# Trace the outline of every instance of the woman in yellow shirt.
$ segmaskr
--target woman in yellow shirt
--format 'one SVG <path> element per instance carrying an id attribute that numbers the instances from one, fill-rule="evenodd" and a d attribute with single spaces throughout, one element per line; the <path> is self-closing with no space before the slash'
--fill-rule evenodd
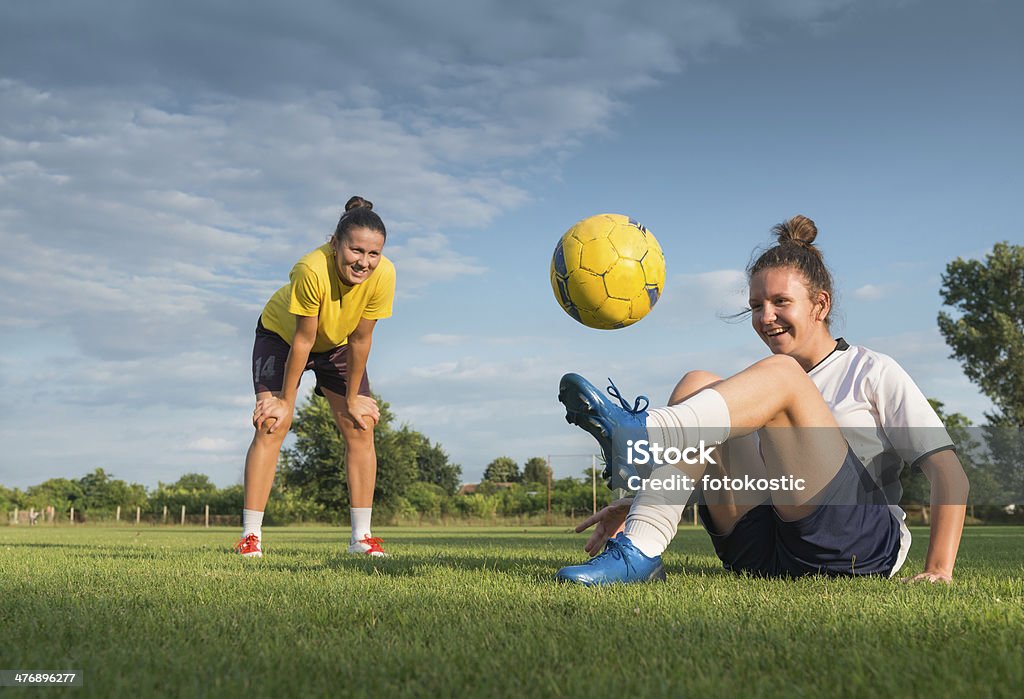
<path id="1" fill-rule="evenodd" d="M 370 523 L 377 465 L 373 433 L 381 414 L 370 390 L 366 369 L 375 321 L 391 316 L 396 280 L 394 265 L 381 253 L 386 239 L 386 228 L 370 202 L 360 197 L 351 197 L 329 242 L 301 258 L 290 272 L 290 283 L 279 289 L 267 303 L 258 322 L 253 352 L 253 380 L 257 403 L 252 417 L 255 431 L 245 462 L 245 496 L 242 537 L 234 550 L 246 557 L 262 557 L 261 525 L 282 444 L 292 422 L 300 378 L 305 369 L 313 369 L 317 382 L 315 391 L 326 398 L 347 446 L 345 465 L 350 496 L 352 531 L 348 552 L 384 557 L 381 541 L 371 536 Z"/>

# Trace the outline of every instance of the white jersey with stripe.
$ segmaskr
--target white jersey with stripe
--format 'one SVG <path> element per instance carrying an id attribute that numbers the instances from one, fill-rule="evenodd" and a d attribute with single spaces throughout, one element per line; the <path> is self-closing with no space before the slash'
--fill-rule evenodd
<path id="1" fill-rule="evenodd" d="M 953 448 L 953 443 L 938 416 L 916 384 L 895 360 L 888 356 L 863 347 L 850 345 L 840 338 L 834 351 L 807 373 L 820 391 L 852 449 L 874 480 L 883 488 L 891 510 L 901 525 L 901 550 L 893 574 L 903 564 L 912 539 L 905 523 L 905 512 L 898 506 L 902 493 L 899 477 L 904 466 L 912 466 L 931 454 Z"/>

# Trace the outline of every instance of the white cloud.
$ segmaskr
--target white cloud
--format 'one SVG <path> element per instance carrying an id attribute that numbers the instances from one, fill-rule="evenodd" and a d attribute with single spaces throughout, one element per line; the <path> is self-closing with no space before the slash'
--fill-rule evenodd
<path id="1" fill-rule="evenodd" d="M 866 301 L 874 301 L 881 300 L 885 294 L 883 286 L 870 284 L 866 284 L 854 290 L 853 295 L 856 299 Z"/>
<path id="2" fill-rule="evenodd" d="M 430 333 L 420 338 L 420 342 L 427 345 L 434 345 L 451 346 L 461 344 L 466 341 L 466 337 L 461 335 L 434 333 Z"/>
<path id="3" fill-rule="evenodd" d="M 186 447 L 191 450 L 201 452 L 227 453 L 237 456 L 237 444 L 230 440 L 224 438 L 214 437 L 203 437 L 190 442 Z"/>
<path id="4" fill-rule="evenodd" d="M 743 311 L 748 306 L 746 274 L 742 271 L 733 269 L 714 270 L 693 274 L 676 275 L 671 277 L 666 284 L 665 294 L 657 309 L 662 316 L 672 316 L 679 322 L 692 324 L 698 322 L 709 322 L 718 318 L 727 318 Z"/>
<path id="5" fill-rule="evenodd" d="M 447 237 L 439 233 L 414 237 L 395 245 L 387 245 L 386 254 L 395 261 L 397 267 L 401 270 L 398 290 L 399 294 L 411 294 L 434 282 L 450 281 L 463 276 L 479 276 L 487 273 L 487 267 L 471 257 L 458 253 Z"/>

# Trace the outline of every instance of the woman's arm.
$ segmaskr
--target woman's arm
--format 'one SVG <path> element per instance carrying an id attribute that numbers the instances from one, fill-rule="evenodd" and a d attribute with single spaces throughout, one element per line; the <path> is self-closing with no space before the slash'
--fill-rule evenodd
<path id="1" fill-rule="evenodd" d="M 258 430 L 273 417 L 277 421 L 269 425 L 268 432 L 272 433 L 282 426 L 289 427 L 294 410 L 300 378 L 308 362 L 310 353 L 316 338 L 318 323 L 318 316 L 296 316 L 296 329 L 292 344 L 285 364 L 283 389 L 280 398 L 273 396 L 258 401 L 254 412 L 253 423 Z"/>
<path id="2" fill-rule="evenodd" d="M 379 407 L 374 399 L 359 394 L 359 389 L 365 375 L 366 367 L 372 343 L 372 335 L 376 320 L 372 319 L 362 318 L 348 339 L 347 376 L 347 390 L 346 401 L 350 417 L 360 429 L 367 429 L 366 418 L 372 419 L 375 425 L 379 420 Z"/>
<path id="3" fill-rule="evenodd" d="M 930 482 L 930 503 L 931 511 L 930 538 L 924 572 L 906 581 L 951 582 L 953 571 L 964 524 L 969 484 L 959 459 L 951 449 L 930 455 L 921 461 L 920 467 Z"/>

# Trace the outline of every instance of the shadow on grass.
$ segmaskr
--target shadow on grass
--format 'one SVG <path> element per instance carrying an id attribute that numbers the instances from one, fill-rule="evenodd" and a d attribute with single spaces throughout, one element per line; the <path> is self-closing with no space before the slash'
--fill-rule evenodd
<path id="1" fill-rule="evenodd" d="M 394 554 L 385 559 L 354 556 L 344 552 L 342 537 L 333 532 L 315 531 L 270 531 L 270 545 L 265 545 L 266 557 L 262 559 L 240 559 L 232 550 L 235 540 L 232 535 L 222 539 L 217 532 L 189 532 L 215 535 L 201 543 L 192 540 L 185 546 L 167 545 L 165 537 L 126 537 L 122 543 L 113 545 L 108 542 L 10 542 L 0 547 L 26 551 L 53 552 L 62 550 L 76 559 L 85 559 L 160 562 L 192 556 L 198 568 L 221 569 L 255 565 L 268 572 L 305 573 L 323 571 L 395 578 L 421 578 L 433 576 L 442 570 L 495 574 L 550 584 L 559 567 L 583 563 L 588 558 L 580 549 L 583 540 L 566 539 L 564 535 L 533 531 L 473 532 L 454 532 L 460 536 L 410 537 L 397 533 L 387 538 L 387 546 Z M 669 550 L 665 569 L 670 576 L 712 576 L 729 575 L 705 556 Z"/>
<path id="2" fill-rule="evenodd" d="M 329 570 L 341 573 L 363 573 L 369 576 L 378 576 L 396 578 L 422 578 L 436 575 L 439 568 L 445 568 L 455 572 L 492 573 L 530 579 L 536 582 L 551 583 L 557 570 L 566 565 L 573 565 L 584 562 L 585 557 L 567 557 L 563 559 L 550 556 L 524 555 L 520 552 L 503 557 L 477 554 L 445 552 L 431 555 L 404 554 L 384 559 L 371 559 L 354 557 L 343 553 L 334 554 L 319 562 L 295 560 L 298 554 L 290 554 L 285 560 L 277 559 L 272 562 L 273 569 L 297 573 L 308 572 L 312 570 Z M 720 567 L 687 561 L 682 563 L 675 562 L 665 566 L 668 575 L 717 576 L 730 575 Z"/>

